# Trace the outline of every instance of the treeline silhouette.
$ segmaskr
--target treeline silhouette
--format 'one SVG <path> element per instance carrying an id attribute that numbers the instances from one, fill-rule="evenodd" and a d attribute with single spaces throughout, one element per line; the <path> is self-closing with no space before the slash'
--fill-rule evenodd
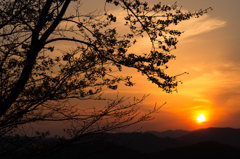
<path id="1" fill-rule="evenodd" d="M 226 128 L 208 128 L 192 131 L 187 131 L 181 130 L 173 131 L 171 130 L 163 132 L 146 132 L 125 133 L 105 134 L 95 135 L 80 142 L 73 143 L 58 150 L 53 153 L 51 151 L 33 158 L 36 159 L 40 158 L 53 159 L 63 159 L 67 158 L 71 159 L 80 158 L 92 159 L 99 158 L 130 159 L 134 158 L 143 159 L 149 158 L 154 159 L 162 158 L 163 159 L 189 159 L 199 159 L 221 158 L 236 159 L 240 159 L 240 129 Z M 15 155 L 16 158 L 21 158 L 21 155 L 28 152 L 27 150 L 21 150 L 18 155 Z M 52 142 L 53 138 L 48 140 Z M 157 137 L 163 135 L 165 137 Z M 176 136 L 171 138 L 168 136 Z M 165 132 L 170 132 L 169 135 Z"/>

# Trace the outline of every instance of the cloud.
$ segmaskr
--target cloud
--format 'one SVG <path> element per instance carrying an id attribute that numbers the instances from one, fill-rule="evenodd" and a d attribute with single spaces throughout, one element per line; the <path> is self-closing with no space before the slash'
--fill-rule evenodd
<path id="1" fill-rule="evenodd" d="M 209 17 L 211 16 L 205 15 L 204 16 L 197 18 L 193 18 L 189 20 L 185 21 L 184 21 L 180 23 L 176 26 L 172 27 L 173 28 L 180 31 L 184 31 L 184 32 L 179 39 L 184 39 L 193 36 L 197 35 L 214 30 L 222 27 L 226 26 L 226 21 L 225 21 L 218 19 Z"/>
<path id="2" fill-rule="evenodd" d="M 211 103 L 211 101 L 207 99 L 197 98 L 195 98 L 192 100 L 201 102 L 206 103 Z"/>

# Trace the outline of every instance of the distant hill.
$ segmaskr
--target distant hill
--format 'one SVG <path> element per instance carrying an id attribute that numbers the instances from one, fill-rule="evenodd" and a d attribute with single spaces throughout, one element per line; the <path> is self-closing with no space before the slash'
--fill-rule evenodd
<path id="1" fill-rule="evenodd" d="M 155 154 L 150 158 L 152 159 L 156 158 L 171 159 L 223 159 L 221 158 L 228 159 L 239 159 L 240 157 L 240 149 L 227 145 L 218 143 L 214 141 L 206 141 L 208 142 L 203 142 L 184 147 L 169 149 L 164 151 L 158 152 L 160 153 Z"/>
<path id="2" fill-rule="evenodd" d="M 131 159 L 135 158 L 140 159 L 160 159 L 158 158 L 167 159 L 208 159 L 213 158 L 219 159 L 223 158 L 230 159 L 240 159 L 240 129 L 226 128 L 208 128 L 193 131 L 191 132 L 179 130 L 175 131 L 154 132 L 164 136 L 164 137 L 158 137 L 152 133 L 126 133 L 104 134 L 94 135 L 78 142 L 73 143 L 61 149 L 55 149 L 55 146 L 52 150 L 46 149 L 46 152 L 36 156 L 32 153 L 32 159 L 38 159 L 42 158 L 47 159 L 61 159 L 65 158 L 72 159 L 80 158 L 93 159 L 97 158 L 112 159 Z M 31 154 L 30 150 L 21 150 L 16 153 L 12 153 L 3 157 L 2 155 L 0 158 L 3 159 L 13 158 L 26 159 L 26 156 Z M 166 137 L 167 134 L 169 132 L 169 136 L 177 136 L 181 134 L 188 133 L 180 137 L 174 138 Z M 50 143 L 56 141 L 53 139 L 48 139 Z"/>
<path id="3" fill-rule="evenodd" d="M 205 129 L 201 129 L 193 131 L 176 130 L 174 131 L 170 130 L 162 132 L 159 132 L 149 131 L 145 133 L 123 133 L 111 134 L 113 139 L 114 137 L 119 140 L 115 143 L 121 146 L 125 146 L 126 147 L 140 152 L 149 153 L 157 152 L 161 150 L 165 150 L 171 148 L 175 148 L 179 147 L 188 146 L 202 142 L 214 141 L 215 142 L 220 144 L 224 144 L 235 147 L 240 148 L 240 129 L 226 128 L 209 128 Z M 171 136 L 175 138 L 173 138 L 165 137 L 167 136 Z M 159 136 L 164 136 L 162 137 L 157 137 Z M 152 135 L 155 134 L 157 135 Z M 181 137 L 176 137 L 179 136 Z"/>
<path id="4" fill-rule="evenodd" d="M 155 131 L 146 131 L 146 133 L 150 133 L 156 135 L 158 137 L 164 138 L 166 137 L 173 138 L 177 138 L 188 134 L 192 131 L 180 130 L 168 130 L 166 131 L 161 132 Z"/>
<path id="5" fill-rule="evenodd" d="M 185 141 L 177 140 L 179 139 L 167 138 L 161 138 L 154 135 L 150 133 L 117 133 L 115 134 L 109 134 L 108 141 L 111 141 L 116 140 L 112 143 L 118 144 L 116 145 L 124 146 L 131 149 L 141 152 L 148 153 L 157 152 L 161 150 L 166 150 L 164 149 L 179 147 L 189 145 Z"/>
<path id="6" fill-rule="evenodd" d="M 191 144 L 207 141 L 215 141 L 224 144 L 226 144 L 240 148 L 240 129 L 226 128 L 209 128 L 205 129 L 202 129 L 194 131 L 177 139 L 187 142 Z"/>
<path id="7" fill-rule="evenodd" d="M 102 159 L 100 158 L 109 159 L 145 159 L 216 159 L 220 159 L 224 158 L 229 159 L 239 159 L 240 157 L 240 149 L 227 145 L 222 144 L 212 141 L 207 141 L 209 142 L 204 142 L 191 145 L 192 146 L 187 146 L 169 149 L 157 152 L 158 153 L 144 153 L 129 149 L 125 147 L 119 146 L 113 144 L 109 144 L 102 142 L 96 143 L 92 145 L 86 146 L 85 146 L 84 150 L 90 150 L 109 147 L 110 148 L 103 150 L 98 151 L 100 152 L 96 152 L 88 156 L 86 156 L 86 159 L 95 159 L 97 158 Z M 66 151 L 65 150 L 65 157 L 74 159 L 78 157 L 78 152 L 83 149 L 81 148 L 83 147 L 78 147 L 78 145 L 74 145 Z M 59 155 L 62 153 L 60 152 L 54 159 L 64 159 L 63 155 Z M 52 157 L 50 158 L 53 159 Z"/>

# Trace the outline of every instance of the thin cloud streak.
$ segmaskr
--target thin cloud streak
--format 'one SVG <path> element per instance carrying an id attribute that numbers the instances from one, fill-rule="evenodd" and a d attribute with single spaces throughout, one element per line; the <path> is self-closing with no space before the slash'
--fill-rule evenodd
<path id="1" fill-rule="evenodd" d="M 179 40 L 181 40 L 197 35 L 211 31 L 226 26 L 227 22 L 219 19 L 211 18 L 207 15 L 202 16 L 204 17 L 189 19 L 191 20 L 185 21 L 184 22 L 177 24 L 179 25 L 172 27 L 175 29 L 180 31 L 184 31 L 184 33 L 180 36 Z"/>

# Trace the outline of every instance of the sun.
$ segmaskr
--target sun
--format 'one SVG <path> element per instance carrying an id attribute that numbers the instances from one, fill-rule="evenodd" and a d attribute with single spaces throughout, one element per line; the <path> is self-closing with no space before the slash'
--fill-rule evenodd
<path id="1" fill-rule="evenodd" d="M 197 117 L 197 121 L 200 122 L 204 122 L 205 120 L 205 116 L 202 114 L 201 114 Z"/>

